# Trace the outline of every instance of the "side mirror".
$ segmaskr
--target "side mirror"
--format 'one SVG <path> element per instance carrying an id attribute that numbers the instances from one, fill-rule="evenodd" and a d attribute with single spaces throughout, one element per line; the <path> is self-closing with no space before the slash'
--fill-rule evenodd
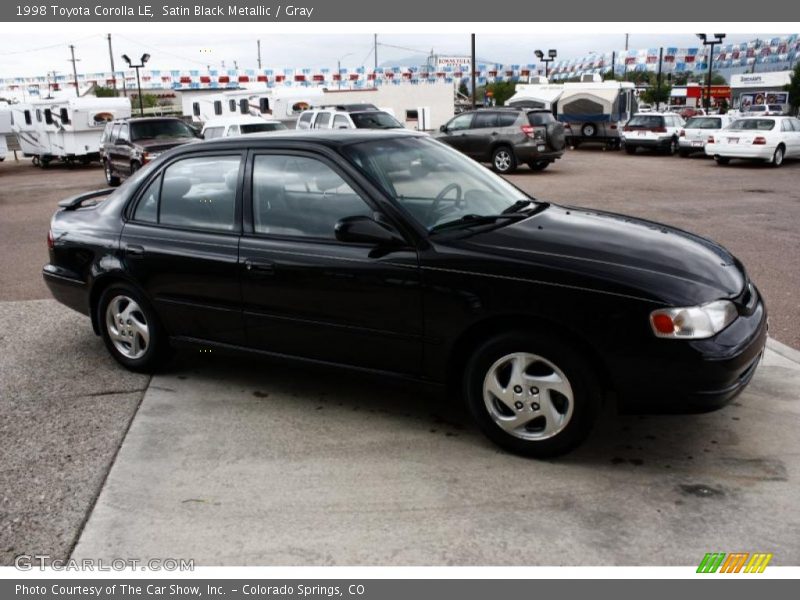
<path id="1" fill-rule="evenodd" d="M 351 216 L 339 220 L 335 226 L 335 236 L 338 241 L 354 243 L 363 243 L 381 245 L 402 245 L 406 242 L 394 229 L 387 225 L 382 224 L 370 217 L 364 216 Z"/>
<path id="2" fill-rule="evenodd" d="M 445 125 L 441 125 L 439 129 L 440 132 L 446 133 L 447 131 L 447 126 Z"/>

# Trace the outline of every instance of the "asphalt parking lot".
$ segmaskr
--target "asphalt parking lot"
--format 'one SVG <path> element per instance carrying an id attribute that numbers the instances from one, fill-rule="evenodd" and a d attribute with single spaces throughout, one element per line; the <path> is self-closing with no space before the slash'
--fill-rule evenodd
<path id="1" fill-rule="evenodd" d="M 711 550 L 773 551 L 775 565 L 800 562 L 800 519 L 797 515 L 800 402 L 800 368 L 796 351 L 775 345 L 747 391 L 732 406 L 708 415 L 657 417 L 604 415 L 586 446 L 558 461 L 529 461 L 499 452 L 475 431 L 461 411 L 437 396 L 371 379 L 239 359 L 184 356 L 154 379 L 131 374 L 114 365 L 86 319 L 50 301 L 40 276 L 48 220 L 59 198 L 105 185 L 99 168 L 40 170 L 6 161 L 0 165 L 0 430 L 3 439 L 0 475 L 0 563 L 9 564 L 18 553 L 45 553 L 55 557 L 183 557 L 210 564 L 692 564 Z M 800 325 L 796 320 L 800 295 L 800 163 L 789 163 L 779 170 L 753 166 L 720 168 L 710 160 L 622 154 L 581 148 L 541 174 L 521 169 L 511 181 L 545 199 L 624 212 L 667 222 L 718 239 L 743 260 L 766 297 L 771 311 L 771 335 L 791 346 L 800 348 Z"/>

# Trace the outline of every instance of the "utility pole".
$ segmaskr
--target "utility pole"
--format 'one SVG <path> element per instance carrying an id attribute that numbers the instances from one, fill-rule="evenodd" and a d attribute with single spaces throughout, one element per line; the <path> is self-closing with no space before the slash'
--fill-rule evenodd
<path id="1" fill-rule="evenodd" d="M 78 84 L 77 70 L 76 66 L 76 62 L 80 60 L 75 58 L 74 45 L 69 46 L 71 53 L 71 59 L 67 59 L 72 62 L 73 68 L 74 84 L 75 86 L 76 96 L 80 96 Z"/>
<path id="2" fill-rule="evenodd" d="M 663 51 L 663 46 L 659 50 L 659 58 L 657 78 L 657 82 L 656 111 L 660 111 L 660 101 L 662 86 L 662 73 Z"/>
<path id="3" fill-rule="evenodd" d="M 616 80 L 615 67 L 616 57 L 616 53 L 617 52 L 613 51 L 612 52 L 611 71 L 613 80 Z"/>
<path id="4" fill-rule="evenodd" d="M 373 84 L 377 89 L 377 77 L 378 61 L 377 44 L 378 46 L 377 39 L 377 34 L 374 34 L 373 43 L 374 64 L 373 77 Z"/>
<path id="5" fill-rule="evenodd" d="M 259 72 L 262 68 L 261 51 L 261 45 L 260 40 L 261 39 L 257 40 L 257 52 L 258 60 L 257 58 Z"/>
<path id="6" fill-rule="evenodd" d="M 110 32 L 107 36 L 108 45 L 112 78 L 112 84 L 114 89 L 115 97 L 117 94 L 117 85 L 115 69 L 112 47 L 111 35 Z"/>
<path id="7" fill-rule="evenodd" d="M 628 51 L 629 47 L 629 35 L 627 32 L 625 35 L 625 50 Z"/>
<path id="8" fill-rule="evenodd" d="M 474 110 L 476 106 L 476 37 L 473 32 L 471 36 L 471 95 L 472 109 Z"/>

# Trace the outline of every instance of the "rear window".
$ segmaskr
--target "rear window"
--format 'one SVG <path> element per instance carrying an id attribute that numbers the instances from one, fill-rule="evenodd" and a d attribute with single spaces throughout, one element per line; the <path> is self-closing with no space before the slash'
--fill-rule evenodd
<path id="1" fill-rule="evenodd" d="M 660 116 L 641 115 L 632 117 L 627 124 L 628 127 L 652 128 L 665 127 L 664 117 Z"/>
<path id="2" fill-rule="evenodd" d="M 554 116 L 549 112 L 529 112 L 528 115 L 528 121 L 530 125 L 534 126 L 541 125 L 546 125 L 555 122 Z"/>
<path id="3" fill-rule="evenodd" d="M 162 120 L 139 121 L 131 123 L 131 140 L 134 141 L 142 139 L 187 138 L 195 138 L 195 132 L 187 125 L 181 121 L 176 119 L 166 119 Z"/>
<path id="4" fill-rule="evenodd" d="M 775 125 L 775 121 L 771 119 L 741 119 L 733 122 L 729 129 L 744 130 L 753 130 L 768 131 L 774 129 Z"/>
<path id="5" fill-rule="evenodd" d="M 685 127 L 687 129 L 721 129 L 721 119 L 710 117 L 692 117 L 686 122 Z"/>
<path id="6" fill-rule="evenodd" d="M 241 134 L 250 134 L 254 133 L 275 131 L 287 129 L 285 125 L 281 123 L 257 123 L 253 124 L 247 124 L 241 125 Z"/>
<path id="7" fill-rule="evenodd" d="M 403 128 L 403 125 L 388 113 L 380 111 L 371 111 L 362 113 L 351 113 L 350 116 L 357 128 L 384 129 Z"/>

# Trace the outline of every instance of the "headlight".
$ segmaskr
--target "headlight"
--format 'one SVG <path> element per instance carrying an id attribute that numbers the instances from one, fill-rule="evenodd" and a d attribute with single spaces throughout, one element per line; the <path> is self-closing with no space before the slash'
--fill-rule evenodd
<path id="1" fill-rule="evenodd" d="M 655 335 L 660 338 L 683 339 L 702 339 L 712 337 L 727 327 L 737 316 L 736 306 L 732 302 L 725 300 L 717 300 L 700 306 L 663 309 L 653 311 L 650 315 L 650 324 Z"/>

